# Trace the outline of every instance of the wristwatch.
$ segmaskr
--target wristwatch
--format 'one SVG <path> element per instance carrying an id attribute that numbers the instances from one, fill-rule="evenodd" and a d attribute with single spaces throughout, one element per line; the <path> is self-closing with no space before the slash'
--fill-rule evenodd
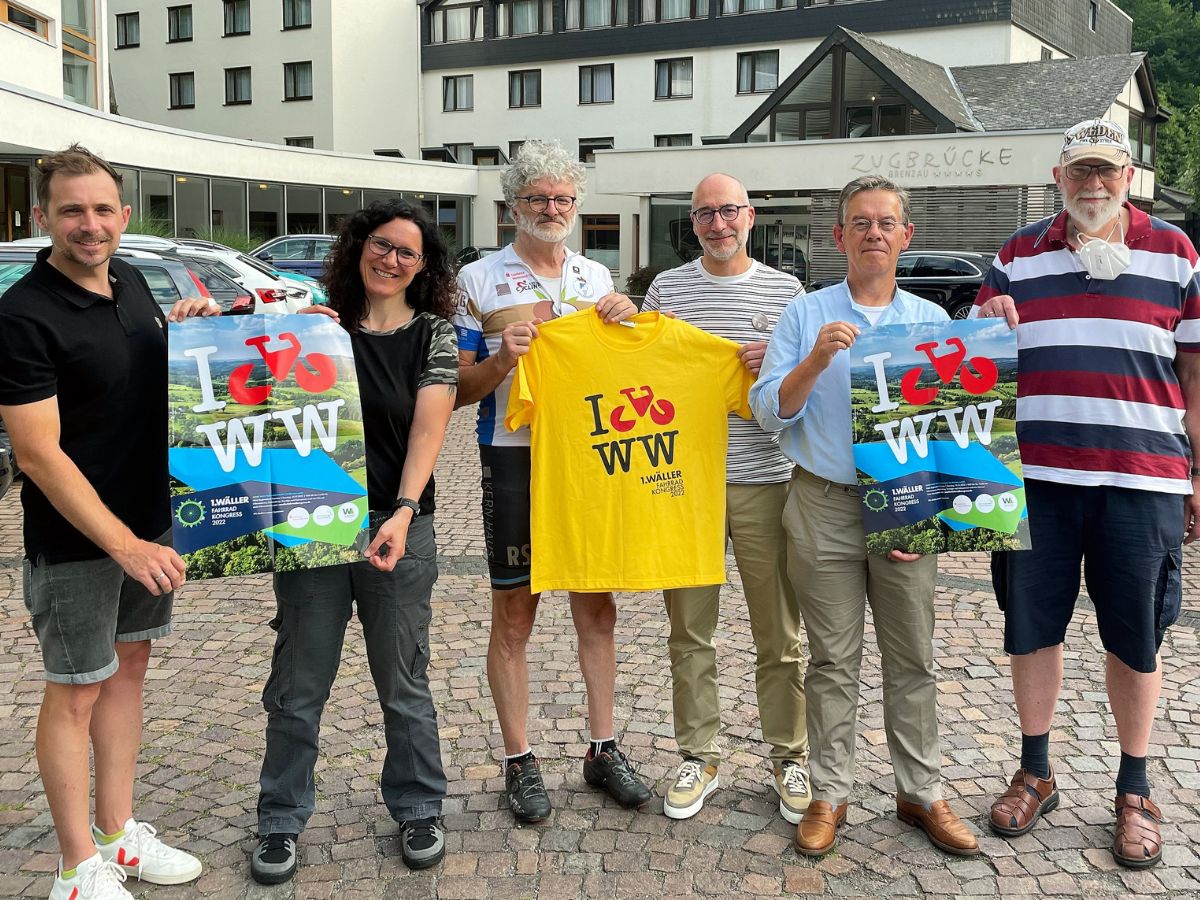
<path id="1" fill-rule="evenodd" d="M 414 518 L 420 515 L 420 506 L 418 502 L 412 499 L 405 497 L 400 497 L 392 504 L 390 512 L 394 514 L 402 508 L 408 508 L 412 510 Z"/>

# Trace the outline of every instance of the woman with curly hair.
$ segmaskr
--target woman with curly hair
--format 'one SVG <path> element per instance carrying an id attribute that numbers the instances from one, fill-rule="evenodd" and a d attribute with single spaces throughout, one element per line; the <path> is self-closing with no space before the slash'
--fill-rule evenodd
<path id="1" fill-rule="evenodd" d="M 433 469 L 454 404 L 458 377 L 455 332 L 449 322 L 457 292 L 447 247 L 425 210 L 393 200 L 376 202 L 346 219 L 329 257 L 324 277 L 330 305 L 304 310 L 331 316 L 350 333 L 362 405 L 372 539 L 363 562 L 275 574 L 278 615 L 272 623 L 277 632 L 272 668 L 262 697 L 268 718 L 258 806 L 259 842 L 251 857 L 251 876 L 262 884 L 289 881 L 297 867 L 297 840 L 315 809 L 314 777 L 321 715 L 339 665 L 346 626 L 356 603 L 383 716 L 387 748 L 380 787 L 391 816 L 399 823 L 403 861 L 412 869 L 433 866 L 444 856 L 444 838 L 439 818 L 446 790 L 435 710 L 427 676 L 432 587 L 437 578 Z"/>

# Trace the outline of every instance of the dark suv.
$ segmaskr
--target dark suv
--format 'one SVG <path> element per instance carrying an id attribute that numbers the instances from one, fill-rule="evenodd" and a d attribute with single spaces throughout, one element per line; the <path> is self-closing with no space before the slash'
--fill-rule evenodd
<path id="1" fill-rule="evenodd" d="M 901 253 L 897 262 L 897 283 L 900 288 L 934 302 L 946 310 L 952 319 L 966 319 L 992 261 L 993 256 L 967 251 L 909 250 Z M 807 286 L 810 292 L 838 283 L 839 279 L 824 279 Z"/>

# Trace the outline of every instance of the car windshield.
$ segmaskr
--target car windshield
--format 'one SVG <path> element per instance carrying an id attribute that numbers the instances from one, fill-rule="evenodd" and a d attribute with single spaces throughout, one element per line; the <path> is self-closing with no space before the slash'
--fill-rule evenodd
<path id="1" fill-rule="evenodd" d="M 272 268 L 266 265 L 261 261 L 244 254 L 237 254 L 238 261 L 253 268 L 262 273 L 273 278 L 277 277 Z"/>

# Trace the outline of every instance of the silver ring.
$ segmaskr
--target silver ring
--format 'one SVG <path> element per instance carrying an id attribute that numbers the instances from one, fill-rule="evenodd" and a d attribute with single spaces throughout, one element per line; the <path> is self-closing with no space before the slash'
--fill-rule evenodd
<path id="1" fill-rule="evenodd" d="M 155 580 L 166 579 L 168 577 L 165 572 L 160 572 L 155 576 Z"/>

